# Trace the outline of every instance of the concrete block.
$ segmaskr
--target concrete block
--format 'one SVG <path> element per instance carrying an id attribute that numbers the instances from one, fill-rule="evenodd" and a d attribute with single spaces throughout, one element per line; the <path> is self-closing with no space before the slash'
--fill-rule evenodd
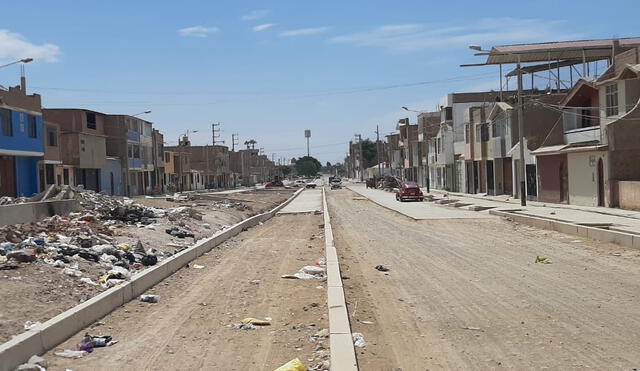
<path id="1" fill-rule="evenodd" d="M 333 262 L 337 263 L 338 261 L 337 251 L 335 247 L 331 246 L 326 248 L 326 263 Z"/>
<path id="2" fill-rule="evenodd" d="M 343 305 L 333 307 L 329 306 L 329 330 L 331 334 L 335 334 L 342 333 L 351 334 L 347 310 L 347 308 Z M 333 288 L 341 290 L 343 288 Z"/>
<path id="3" fill-rule="evenodd" d="M 124 304 L 124 291 L 122 287 L 116 286 L 80 304 L 72 309 L 75 313 L 74 315 L 76 330 L 72 333 L 74 333 L 98 320 L 117 308 Z"/>
<path id="4" fill-rule="evenodd" d="M 348 334 L 330 334 L 330 345 L 331 367 L 332 370 L 347 371 L 357 371 L 358 369 L 352 337 L 350 333 Z"/>
<path id="5" fill-rule="evenodd" d="M 130 282 L 127 282 L 119 286 L 122 287 L 123 295 L 123 303 L 127 303 L 128 302 L 134 298 L 133 293 L 133 287 Z"/>
<path id="6" fill-rule="evenodd" d="M 638 236 L 634 235 L 632 239 L 632 247 L 638 249 L 640 249 L 640 236 Z"/>
<path id="7" fill-rule="evenodd" d="M 560 222 L 554 221 L 552 224 L 553 230 L 558 231 L 558 232 L 573 235 L 578 235 L 578 230 L 577 225 L 569 223 Z"/>
<path id="8" fill-rule="evenodd" d="M 131 298 L 134 299 L 164 279 L 172 274 L 178 269 L 180 268 L 175 260 L 167 260 L 165 263 L 151 268 L 133 278 L 130 282 L 131 291 L 130 292 Z M 129 292 L 125 291 L 122 295 L 129 295 Z"/>
<path id="9" fill-rule="evenodd" d="M 77 312 L 77 308 L 72 308 L 50 319 L 43 324 L 43 329 L 40 333 L 42 343 L 45 350 L 54 348 L 83 328 L 80 327 L 76 316 Z"/>
<path id="10" fill-rule="evenodd" d="M 12 370 L 20 364 L 26 362 L 33 355 L 43 354 L 46 350 L 43 346 L 40 335 L 40 329 L 33 329 L 18 335 L 0 346 L 0 370 L 5 371 Z"/>
<path id="11" fill-rule="evenodd" d="M 609 231 L 602 229 L 590 227 L 586 227 L 588 228 L 587 233 L 587 237 L 593 239 L 604 242 L 614 242 L 615 240 L 615 236 Z"/>
<path id="12" fill-rule="evenodd" d="M 578 225 L 576 226 L 577 230 L 577 235 L 581 237 L 587 238 L 588 236 L 588 227 Z"/>
<path id="13" fill-rule="evenodd" d="M 342 282 L 340 274 L 339 266 L 337 262 L 327 262 L 327 283 L 328 287 L 342 287 Z"/>

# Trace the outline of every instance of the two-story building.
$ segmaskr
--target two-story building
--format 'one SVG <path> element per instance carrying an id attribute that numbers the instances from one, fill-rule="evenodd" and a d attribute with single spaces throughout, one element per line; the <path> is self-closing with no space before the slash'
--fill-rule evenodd
<path id="1" fill-rule="evenodd" d="M 0 196 L 31 196 L 39 191 L 39 162 L 44 154 L 44 128 L 41 105 L 41 97 L 37 94 L 27 95 L 24 83 L 22 86 L 11 87 L 7 90 L 0 90 Z"/>
<path id="2" fill-rule="evenodd" d="M 60 125 L 60 146 L 65 150 L 61 151 L 63 164 L 62 175 L 62 184 L 81 185 L 86 189 L 101 192 L 101 170 L 106 164 L 106 157 L 105 114 L 91 110 L 77 109 L 54 108 L 52 109 L 43 109 L 43 114 L 46 121 Z"/>
<path id="3" fill-rule="evenodd" d="M 60 130 L 59 125 L 49 122 L 44 122 L 45 131 L 44 136 L 44 158 L 40 164 L 40 190 L 42 191 L 51 185 L 62 185 L 62 179 L 63 167 L 61 150 L 60 145 Z"/>

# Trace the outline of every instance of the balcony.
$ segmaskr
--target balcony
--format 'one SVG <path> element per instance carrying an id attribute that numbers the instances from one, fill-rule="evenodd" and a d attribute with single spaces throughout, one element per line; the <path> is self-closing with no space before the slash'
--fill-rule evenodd
<path id="1" fill-rule="evenodd" d="M 129 130 L 127 134 L 127 136 L 128 140 L 138 142 L 140 141 L 140 134 L 137 132 Z"/>
<path id="2" fill-rule="evenodd" d="M 144 168 L 144 164 L 142 159 L 133 158 L 129 158 L 128 161 L 129 169 L 136 169 L 141 170 Z"/>
<path id="3" fill-rule="evenodd" d="M 590 127 L 582 128 L 570 130 L 564 133 L 565 144 L 569 144 L 589 142 L 601 142 L 601 131 L 600 126 L 592 126 Z"/>

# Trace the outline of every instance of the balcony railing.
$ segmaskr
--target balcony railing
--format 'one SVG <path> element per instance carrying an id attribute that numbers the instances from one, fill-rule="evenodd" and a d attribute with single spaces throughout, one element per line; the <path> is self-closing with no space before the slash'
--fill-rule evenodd
<path id="1" fill-rule="evenodd" d="M 591 127 L 581 128 L 568 131 L 564 133 L 565 144 L 569 144 L 587 142 L 601 142 L 601 131 L 600 126 L 593 126 Z"/>

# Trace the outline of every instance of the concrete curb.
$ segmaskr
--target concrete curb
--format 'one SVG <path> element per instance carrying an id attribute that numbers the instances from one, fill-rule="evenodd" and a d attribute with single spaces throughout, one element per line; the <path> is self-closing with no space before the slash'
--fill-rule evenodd
<path id="1" fill-rule="evenodd" d="M 640 248 L 640 235 L 622 232 L 587 226 L 544 218 L 527 215 L 518 214 L 506 211 L 494 210 L 489 210 L 489 213 L 493 215 L 511 218 L 513 221 L 541 229 L 553 230 L 563 233 L 596 240 L 604 242 L 611 242 L 625 247 L 634 248 Z"/>
<path id="2" fill-rule="evenodd" d="M 329 317 L 330 351 L 331 369 L 343 371 L 358 370 L 357 360 L 353 343 L 350 325 L 338 260 L 337 251 L 334 244 L 333 233 L 331 225 L 329 212 L 326 200 L 326 196 L 324 186 L 322 192 L 322 196 L 324 223 L 326 259 L 327 269 L 327 293 Z"/>
<path id="3" fill-rule="evenodd" d="M 300 189 L 284 202 L 267 212 L 250 217 L 236 224 L 230 228 L 216 233 L 210 237 L 199 241 L 194 245 L 163 261 L 159 264 L 142 272 L 124 284 L 111 288 L 84 302 L 52 318 L 35 328 L 20 334 L 0 346 L 0 371 L 11 371 L 21 364 L 27 362 L 30 357 L 36 354 L 40 355 L 53 348 L 90 324 L 98 320 L 117 308 L 137 297 L 193 260 L 212 249 L 224 241 L 240 233 L 243 229 L 252 227 L 271 218 L 282 208 L 291 202 L 304 189 Z"/>

